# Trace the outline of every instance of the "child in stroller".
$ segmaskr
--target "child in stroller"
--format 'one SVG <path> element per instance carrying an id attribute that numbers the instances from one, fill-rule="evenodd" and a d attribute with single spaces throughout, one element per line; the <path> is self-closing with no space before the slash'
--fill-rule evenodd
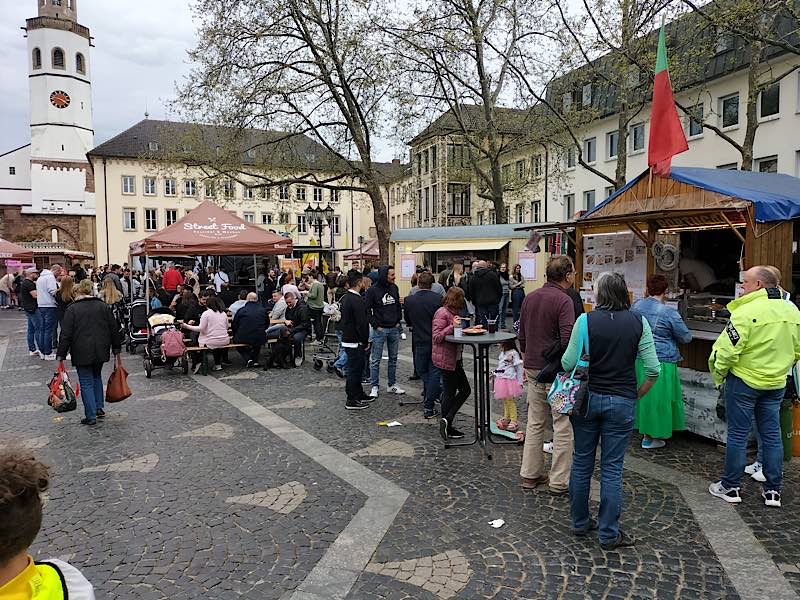
<path id="1" fill-rule="evenodd" d="M 184 374 L 188 374 L 188 361 L 182 333 L 175 323 L 175 317 L 169 311 L 161 312 L 152 312 L 148 319 L 148 340 L 145 348 L 144 365 L 146 377 L 150 378 L 152 371 L 156 368 L 164 368 L 171 369 L 178 363 Z"/>

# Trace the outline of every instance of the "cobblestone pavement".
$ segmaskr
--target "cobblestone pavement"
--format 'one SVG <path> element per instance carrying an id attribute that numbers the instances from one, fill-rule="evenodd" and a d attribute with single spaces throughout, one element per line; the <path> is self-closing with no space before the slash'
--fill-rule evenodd
<path id="1" fill-rule="evenodd" d="M 783 510 L 766 510 L 753 483 L 744 482 L 744 504 L 734 509 L 710 497 L 701 486 L 718 475 L 724 458 L 714 445 L 690 435 L 678 435 L 663 452 L 645 452 L 632 440 L 624 481 L 623 526 L 639 539 L 635 548 L 603 553 L 594 537 L 576 538 L 569 532 L 568 499 L 543 492 L 523 492 L 518 485 L 520 447 L 498 445 L 490 462 L 477 446 L 444 450 L 434 422 L 422 420 L 419 405 L 398 406 L 398 398 L 383 393 L 367 411 L 348 412 L 343 409 L 343 381 L 307 366 L 289 371 L 243 371 L 238 364 L 203 379 L 158 370 L 146 380 L 139 357 L 125 357 L 134 397 L 108 408 L 109 416 L 94 429 L 79 425 L 80 411 L 59 416 L 44 405 L 51 364 L 25 356 L 23 322 L 17 313 L 0 312 L 0 356 L 8 345 L 0 371 L 0 441 L 21 440 L 53 467 L 43 529 L 32 551 L 38 558 L 61 557 L 80 567 L 98 589 L 98 598 L 295 598 L 405 599 L 696 598 L 796 598 L 800 583 L 800 517 L 794 508 L 800 477 L 796 464 L 787 465 Z M 396 515 L 390 513 L 386 527 L 354 527 L 373 497 L 379 504 L 384 488 L 360 489 L 349 476 L 358 467 L 409 493 Z M 337 560 L 356 574 L 344 593 L 320 583 Z M 418 382 L 408 382 L 410 343 L 402 345 L 398 383 L 407 389 L 406 401 L 419 394 Z M 757 571 L 774 575 L 780 591 L 761 596 L 748 582 Z M 708 495 L 722 538 L 730 540 L 730 553 L 702 518 L 705 496 L 689 494 L 688 489 Z M 262 418 L 235 398 L 246 398 L 267 415 Z M 376 423 L 396 419 L 403 425 L 389 428 Z M 488 523 L 503 518 L 506 525 L 496 530 Z M 757 556 L 753 565 L 736 557 Z M 753 538 L 752 548 L 736 544 Z M 468 414 L 460 424 L 469 429 Z"/>

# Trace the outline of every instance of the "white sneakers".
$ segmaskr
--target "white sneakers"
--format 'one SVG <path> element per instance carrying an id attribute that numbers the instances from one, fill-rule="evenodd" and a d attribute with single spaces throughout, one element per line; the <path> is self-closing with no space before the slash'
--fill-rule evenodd
<path id="1" fill-rule="evenodd" d="M 38 350 L 33 350 L 35 351 L 29 351 L 29 354 L 27 354 L 31 357 L 41 357 L 41 356 Z"/>
<path id="2" fill-rule="evenodd" d="M 713 496 L 720 498 L 728 503 L 737 504 L 743 502 L 739 493 L 739 488 L 726 488 L 720 481 L 709 484 L 709 493 Z"/>
<path id="3" fill-rule="evenodd" d="M 763 483 L 766 482 L 766 478 L 763 473 L 762 466 L 757 460 L 755 462 L 745 467 L 744 472 L 749 475 L 750 475 L 753 480 Z"/>
<path id="4" fill-rule="evenodd" d="M 303 357 L 301 356 L 299 356 L 294 359 L 295 365 L 297 367 L 301 367 L 303 363 Z"/>
<path id="5" fill-rule="evenodd" d="M 379 394 L 379 387 L 377 386 L 372 386 L 369 396 L 372 398 L 377 398 Z"/>
<path id="6" fill-rule="evenodd" d="M 388 393 L 397 395 L 401 395 L 405 394 L 405 390 L 404 390 L 395 384 L 395 385 L 388 387 L 387 390 Z"/>
<path id="7" fill-rule="evenodd" d="M 550 454 L 553 454 L 553 450 L 554 444 L 551 440 L 550 442 L 544 442 L 543 445 L 543 452 Z"/>
<path id="8" fill-rule="evenodd" d="M 762 496 L 764 500 L 765 505 L 769 507 L 781 507 L 781 500 L 780 493 L 776 491 L 762 491 Z"/>
<path id="9" fill-rule="evenodd" d="M 42 359 L 46 361 L 55 361 L 56 359 L 56 354 L 54 353 L 52 353 L 48 355 L 42 355 Z"/>

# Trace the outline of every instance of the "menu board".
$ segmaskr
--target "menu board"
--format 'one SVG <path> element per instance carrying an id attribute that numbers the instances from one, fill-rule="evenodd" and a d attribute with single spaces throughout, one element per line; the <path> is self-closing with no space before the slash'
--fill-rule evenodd
<path id="1" fill-rule="evenodd" d="M 517 261 L 521 268 L 521 274 L 526 281 L 537 280 L 536 256 L 533 252 L 525 251 L 519 251 L 517 254 Z"/>
<path id="2" fill-rule="evenodd" d="M 594 282 L 599 275 L 604 272 L 611 272 L 618 273 L 624 276 L 629 290 L 632 294 L 634 300 L 644 297 L 646 284 L 647 254 L 647 249 L 644 243 L 631 232 L 620 232 L 611 234 L 588 235 L 583 237 L 583 279 L 581 283 L 581 290 L 591 290 Z"/>
<path id="3" fill-rule="evenodd" d="M 402 254 L 400 262 L 401 263 L 400 276 L 401 279 L 411 279 L 416 271 L 416 256 L 413 254 Z"/>

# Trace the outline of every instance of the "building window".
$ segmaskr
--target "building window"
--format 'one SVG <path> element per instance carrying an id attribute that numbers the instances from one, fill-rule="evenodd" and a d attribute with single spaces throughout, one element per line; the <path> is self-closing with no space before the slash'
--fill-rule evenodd
<path id="1" fill-rule="evenodd" d="M 167 227 L 173 224 L 177 221 L 178 217 L 178 213 L 177 209 L 165 209 L 165 224 Z"/>
<path id="2" fill-rule="evenodd" d="M 253 212 L 244 212 L 243 215 L 243 220 L 248 223 L 255 223 L 255 213 Z"/>
<path id="3" fill-rule="evenodd" d="M 144 195 L 156 195 L 157 191 L 156 190 L 156 177 L 149 177 L 145 176 L 143 179 L 143 187 Z"/>
<path id="4" fill-rule="evenodd" d="M 516 207 L 516 222 L 519 223 L 524 223 L 524 205 L 520 204 L 519 203 Z"/>
<path id="5" fill-rule="evenodd" d="M 253 199 L 255 195 L 254 190 L 253 188 L 247 186 L 243 186 L 242 190 L 244 199 Z"/>
<path id="6" fill-rule="evenodd" d="M 618 147 L 619 136 L 618 131 L 606 133 L 606 152 L 607 150 L 606 159 L 613 159 L 617 157 L 619 148 Z"/>
<path id="7" fill-rule="evenodd" d="M 505 216 L 505 222 L 507 223 L 511 223 L 511 208 L 507 206 L 506 206 L 504 210 Z"/>
<path id="8" fill-rule="evenodd" d="M 306 187 L 304 186 L 298 186 L 296 189 L 296 200 L 299 202 L 305 202 L 306 200 Z"/>
<path id="9" fill-rule="evenodd" d="M 739 93 L 720 98 L 720 111 L 722 128 L 734 127 L 739 124 Z"/>
<path id="10" fill-rule="evenodd" d="M 573 101 L 573 95 L 571 91 L 563 94 L 562 97 L 562 102 L 563 112 L 567 112 L 571 109 Z"/>
<path id="11" fill-rule="evenodd" d="M 256 150 L 253 148 L 251 148 L 246 151 L 246 156 L 251 159 L 255 158 L 256 154 Z"/>
<path id="12" fill-rule="evenodd" d="M 537 223 L 541 222 L 541 201 L 535 201 L 531 203 L 531 218 L 533 223 Z"/>
<path id="13" fill-rule="evenodd" d="M 128 176 L 122 175 L 122 193 L 127 195 L 131 195 L 135 194 L 135 176 Z"/>
<path id="14" fill-rule="evenodd" d="M 215 184 L 210 181 L 205 183 L 205 187 L 204 194 L 206 198 L 216 198 L 216 191 Z"/>
<path id="15" fill-rule="evenodd" d="M 428 173 L 430 169 L 429 166 L 429 152 L 427 149 L 423 152 L 424 162 L 424 173 Z"/>
<path id="16" fill-rule="evenodd" d="M 333 216 L 330 222 L 330 228 L 333 235 L 341 235 L 340 226 L 340 216 Z"/>
<path id="17" fill-rule="evenodd" d="M 484 220 L 485 221 L 484 213 L 485 212 L 481 211 L 477 214 L 478 219 L 478 223 L 479 225 L 483 225 L 485 224 Z"/>
<path id="18" fill-rule="evenodd" d="M 428 220 L 430 217 L 430 188 L 426 187 L 424 190 L 424 219 Z"/>
<path id="19" fill-rule="evenodd" d="M 715 168 L 722 170 L 737 170 L 738 168 L 738 164 L 736 163 L 729 163 L 725 164 L 719 165 Z"/>
<path id="20" fill-rule="evenodd" d="M 497 223 L 495 210 L 490 210 L 489 213 L 489 224 L 493 225 Z"/>
<path id="21" fill-rule="evenodd" d="M 592 103 L 592 83 L 587 83 L 582 88 L 582 107 L 590 107 Z"/>
<path id="22" fill-rule="evenodd" d="M 160 144 L 156 141 L 150 141 L 148 145 L 149 150 L 154 152 L 160 150 Z"/>
<path id="23" fill-rule="evenodd" d="M 339 190 L 337 189 L 331 189 L 330 192 L 330 202 L 333 203 L 338 203 L 339 201 Z"/>
<path id="24" fill-rule="evenodd" d="M 14 175 L 16 174 L 16 170 L 15 167 L 11 166 L 10 168 L 9 166 L 9 175 Z"/>
<path id="25" fill-rule="evenodd" d="M 764 118 L 779 114 L 780 96 L 780 82 L 776 82 L 769 86 L 761 92 L 759 102 L 759 117 Z"/>
<path id="26" fill-rule="evenodd" d="M 65 69 L 65 58 L 64 51 L 60 48 L 54 48 L 52 52 L 52 67 L 58 69 Z"/>
<path id="27" fill-rule="evenodd" d="M 645 127 L 644 123 L 639 123 L 634 125 L 633 125 L 631 129 L 632 151 L 636 152 L 644 150 L 645 146 Z"/>
<path id="28" fill-rule="evenodd" d="M 576 166 L 576 149 L 573 147 L 569 147 L 566 152 L 566 165 L 567 169 L 574 169 Z"/>
<path id="29" fill-rule="evenodd" d="M 297 229 L 298 233 L 303 234 L 307 233 L 307 229 L 306 220 L 304 215 L 297 215 Z"/>
<path id="30" fill-rule="evenodd" d="M 273 218 L 272 214 L 268 213 L 261 213 L 261 221 L 262 225 L 271 225 L 273 222 Z"/>
<path id="31" fill-rule="evenodd" d="M 32 55 L 32 63 L 33 69 L 40 69 L 42 66 L 42 59 L 41 50 L 38 48 L 34 48 Z"/>
<path id="32" fill-rule="evenodd" d="M 157 210 L 153 208 L 144 208 L 144 225 L 145 231 L 157 231 Z"/>
<path id="33" fill-rule="evenodd" d="M 563 196 L 563 201 L 565 213 L 565 220 L 571 219 L 574 214 L 574 194 L 567 194 Z"/>
<path id="34" fill-rule="evenodd" d="M 584 144 L 584 153 L 586 161 L 591 164 L 596 162 L 596 137 L 585 139 Z"/>
<path id="35" fill-rule="evenodd" d="M 417 191 L 417 220 L 422 220 L 422 190 L 420 189 L 418 190 Z"/>
<path id="36" fill-rule="evenodd" d="M 223 181 L 223 193 L 225 198 L 233 198 L 235 194 L 235 186 L 232 180 L 227 179 Z"/>
<path id="37" fill-rule="evenodd" d="M 606 199 L 611 197 L 615 192 L 616 191 L 614 186 L 609 186 L 605 187 L 605 197 Z"/>
<path id="38" fill-rule="evenodd" d="M 447 184 L 447 216 L 470 216 L 471 212 L 470 207 L 470 188 L 469 184 Z"/>
<path id="39" fill-rule="evenodd" d="M 193 179 L 184 180 L 184 195 L 188 197 L 194 197 L 196 194 L 196 181 Z"/>
<path id="40" fill-rule="evenodd" d="M 596 197 L 595 190 L 587 190 L 589 191 L 584 191 L 583 195 L 584 203 L 586 210 L 592 210 L 595 206 L 595 201 Z"/>
<path id="41" fill-rule="evenodd" d="M 516 163 L 516 173 L 518 181 L 523 181 L 525 178 L 525 160 L 517 160 Z"/>
<path id="42" fill-rule="evenodd" d="M 86 70 L 85 65 L 85 60 L 83 54 L 77 52 L 76 57 L 76 69 L 78 73 L 85 74 Z"/>
<path id="43" fill-rule="evenodd" d="M 436 218 L 438 214 L 438 189 L 437 185 L 433 185 L 431 189 L 432 205 L 432 218 Z"/>
<path id="44" fill-rule="evenodd" d="M 736 39 L 734 34 L 726 32 L 723 28 L 717 26 L 717 33 L 716 54 L 721 54 L 735 48 Z"/>
<path id="45" fill-rule="evenodd" d="M 704 118 L 704 105 L 700 103 L 689 108 L 689 116 L 688 137 L 692 138 L 701 136 L 703 133 L 703 127 L 702 123 Z"/>
<path id="46" fill-rule="evenodd" d="M 448 144 L 447 149 L 447 157 L 448 165 L 458 167 L 464 167 L 470 165 L 470 159 L 469 150 L 466 146 L 458 144 Z"/>
<path id="47" fill-rule="evenodd" d="M 321 203 L 323 200 L 323 188 L 318 187 L 314 187 L 313 190 L 313 201 L 316 203 Z"/>
<path id="48" fill-rule="evenodd" d="M 537 154 L 532 157 L 532 169 L 533 177 L 542 177 L 542 154 Z"/>
<path id="49" fill-rule="evenodd" d="M 284 184 L 279 187 L 279 199 L 282 200 L 289 200 L 289 196 L 290 194 L 289 189 L 289 185 L 288 184 Z"/>
<path id="50" fill-rule="evenodd" d="M 130 208 L 124 208 L 123 211 L 123 229 L 126 231 L 136 231 L 137 227 L 136 218 L 136 209 Z"/>
<path id="51" fill-rule="evenodd" d="M 436 170 L 437 166 L 437 148 L 434 146 L 430 148 L 431 158 L 431 168 Z"/>
<path id="52" fill-rule="evenodd" d="M 770 156 L 755 160 L 758 171 L 764 173 L 778 173 L 778 161 L 777 156 Z"/>
<path id="53" fill-rule="evenodd" d="M 501 168 L 501 175 L 503 183 L 507 186 L 511 181 L 511 164 L 504 164 Z"/>
<path id="54" fill-rule="evenodd" d="M 164 192 L 166 196 L 175 196 L 177 192 L 177 186 L 176 179 L 172 178 L 165 178 L 164 183 Z"/>

